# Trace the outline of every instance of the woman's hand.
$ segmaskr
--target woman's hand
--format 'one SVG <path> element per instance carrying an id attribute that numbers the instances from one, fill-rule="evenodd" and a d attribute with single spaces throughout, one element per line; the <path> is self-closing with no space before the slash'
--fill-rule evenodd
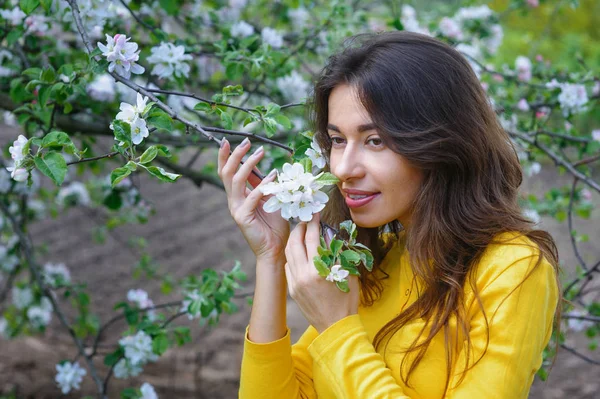
<path id="1" fill-rule="evenodd" d="M 218 157 L 218 174 L 224 184 L 230 212 L 256 257 L 269 262 L 284 262 L 284 251 L 290 232 L 289 222 L 281 217 L 280 212 L 266 213 L 263 209 L 263 205 L 271 196 L 263 197 L 259 187 L 275 179 L 276 173 L 266 177 L 261 181 L 251 173 L 264 154 L 261 147 L 253 154 L 238 168 L 243 157 L 248 151 L 250 147 L 250 142 L 247 138 L 230 154 L 230 143 L 223 138 L 223 144 L 219 150 Z M 252 191 L 246 187 L 246 181 L 255 187 Z"/>
<path id="2" fill-rule="evenodd" d="M 320 242 L 319 233 L 319 223 L 320 217 L 318 212 L 308 224 L 304 222 L 298 224 L 291 233 L 285 251 L 287 261 L 285 268 L 288 287 L 291 296 L 298 305 L 308 322 L 320 333 L 336 322 L 350 315 L 358 313 L 358 308 L 360 295 L 358 277 L 350 275 L 348 278 L 350 293 L 345 293 L 339 290 L 334 283 L 328 281 L 319 275 L 313 263 L 313 258 L 318 255 L 317 248 Z"/>

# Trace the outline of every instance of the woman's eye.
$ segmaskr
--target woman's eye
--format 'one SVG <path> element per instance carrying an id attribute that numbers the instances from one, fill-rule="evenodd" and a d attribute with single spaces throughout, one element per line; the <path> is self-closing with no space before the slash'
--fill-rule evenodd
<path id="1" fill-rule="evenodd" d="M 367 142 L 371 142 L 374 144 L 372 145 L 379 146 L 383 144 L 383 143 L 382 139 L 378 138 L 372 138 L 367 141 Z"/>
<path id="2" fill-rule="evenodd" d="M 333 144 L 342 144 L 343 139 L 339 137 L 331 137 L 331 140 Z M 336 141 L 339 140 L 341 141 Z"/>

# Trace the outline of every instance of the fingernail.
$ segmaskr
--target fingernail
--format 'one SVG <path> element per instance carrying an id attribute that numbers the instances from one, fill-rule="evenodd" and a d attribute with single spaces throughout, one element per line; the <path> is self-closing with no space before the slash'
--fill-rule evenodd
<path id="1" fill-rule="evenodd" d="M 257 149 L 256 149 L 252 155 L 252 156 L 256 156 L 263 152 L 264 148 L 265 147 L 261 146 Z"/>
<path id="2" fill-rule="evenodd" d="M 240 146 L 244 147 L 248 145 L 250 142 L 250 141 L 247 137 L 241 142 Z"/>
<path id="3" fill-rule="evenodd" d="M 273 169 L 267 176 L 267 178 L 271 178 L 275 176 L 277 173 L 277 169 Z"/>
<path id="4" fill-rule="evenodd" d="M 225 144 L 227 142 L 228 142 L 226 138 L 223 138 L 221 141 L 220 147 L 222 148 Z"/>

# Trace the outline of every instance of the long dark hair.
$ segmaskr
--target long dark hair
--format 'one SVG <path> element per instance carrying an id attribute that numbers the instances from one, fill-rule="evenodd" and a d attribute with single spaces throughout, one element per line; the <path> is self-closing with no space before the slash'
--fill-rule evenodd
<path id="1" fill-rule="evenodd" d="M 376 348 L 408 322 L 421 317 L 431 327 L 423 343 L 418 336 L 407 352 L 418 351 L 406 376 L 400 375 L 406 384 L 436 334 L 443 329 L 446 339 L 447 377 L 446 390 L 450 379 L 453 352 L 448 341 L 451 316 L 456 316 L 458 329 L 466 333 L 469 349 L 472 345 L 468 333 L 468 324 L 462 310 L 466 280 L 475 288 L 476 301 L 482 306 L 473 281 L 473 272 L 489 244 L 513 244 L 514 236 L 505 240 L 499 239 L 502 233 L 516 233 L 540 253 L 534 271 L 545 257 L 556 271 L 556 283 L 560 292 L 558 251 L 551 234 L 535 228 L 534 223 L 524 216 L 518 204 L 518 190 L 523 178 L 522 169 L 515 149 L 507 133 L 501 126 L 475 73 L 462 55 L 449 45 L 426 35 L 402 31 L 355 35 L 344 43 L 340 52 L 330 57 L 314 85 L 314 96 L 308 108 L 316 139 L 328 161 L 332 143 L 327 133 L 329 95 L 336 86 L 346 84 L 353 86 L 386 145 L 424 173 L 424 179 L 412 206 L 411 224 L 407 232 L 397 220 L 375 228 L 358 228 L 358 239 L 374 251 L 376 265 L 373 273 L 361 273 L 361 303 L 369 307 L 380 297 L 383 288 L 379 266 L 392 244 L 381 240 L 383 231 L 394 233 L 397 240 L 404 240 L 414 274 L 424 283 L 425 289 L 414 303 L 389 322 L 377 333 L 374 342 Z M 351 216 L 338 187 L 334 187 L 321 217 L 334 227 Z M 555 329 L 560 331 L 560 305 L 555 314 Z"/>

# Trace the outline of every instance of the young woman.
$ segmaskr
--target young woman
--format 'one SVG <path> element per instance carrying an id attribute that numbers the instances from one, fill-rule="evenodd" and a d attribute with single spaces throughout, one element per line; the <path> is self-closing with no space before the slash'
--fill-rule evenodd
<path id="1" fill-rule="evenodd" d="M 407 31 L 354 36 L 340 53 L 331 57 L 316 83 L 311 108 L 316 136 L 327 160 L 327 169 L 340 179 L 325 209 L 309 223 L 301 223 L 291 232 L 279 213 L 267 214 L 261 209 L 265 200 L 259 191 L 246 188 L 247 180 L 255 187 L 259 182 L 250 173 L 264 154 L 260 148 L 238 169 L 238 165 L 250 146 L 246 141 L 231 153 L 228 141 L 220 149 L 218 171 L 227 192 L 230 211 L 257 258 L 255 296 L 245 342 L 241 368 L 240 399 L 317 398 L 321 399 L 436 398 L 526 398 L 555 323 L 560 319 L 559 301 L 561 296 L 557 248 L 549 233 L 535 229 L 517 205 L 518 189 L 522 181 L 522 170 L 510 138 L 499 124 L 478 79 L 463 56 L 449 46 L 430 37 Z M 375 269 L 349 279 L 351 293 L 344 293 L 318 275 L 312 263 L 319 240 L 319 219 L 333 225 L 350 218 L 358 225 L 358 239 L 374 251 Z M 286 287 L 311 325 L 293 346 L 286 323 Z M 259 184 L 274 180 L 272 175 Z"/>

